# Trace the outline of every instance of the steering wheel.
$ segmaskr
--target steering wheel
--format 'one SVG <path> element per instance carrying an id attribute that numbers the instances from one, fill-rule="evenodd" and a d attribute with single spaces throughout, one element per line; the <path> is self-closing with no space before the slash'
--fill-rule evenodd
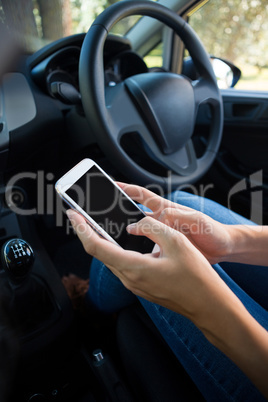
<path id="1" fill-rule="evenodd" d="M 203 176 L 215 159 L 221 139 L 223 120 L 223 111 L 222 100 L 208 54 L 193 30 L 182 18 L 169 9 L 155 2 L 143 1 L 120 1 L 107 8 L 103 13 L 98 16 L 86 35 L 82 46 L 79 64 L 79 78 L 82 101 L 86 117 L 100 147 L 113 164 L 128 177 L 141 184 L 145 185 L 153 183 L 173 190 L 187 183 L 193 183 Z M 180 36 L 189 52 L 199 75 L 198 79 L 193 81 L 181 75 L 167 72 L 149 72 L 135 75 L 112 87 L 105 87 L 103 57 L 103 49 L 106 38 L 110 30 L 119 20 L 133 15 L 144 15 L 157 19 L 171 28 Z M 135 132 L 139 134 L 150 156 L 160 164 L 169 169 L 171 173 L 169 177 L 161 177 L 146 170 L 140 166 L 125 152 L 120 143 L 122 135 Z M 201 158 L 197 158 L 191 138 L 194 130 L 197 113 L 199 105 L 205 103 L 210 105 L 212 117 L 208 142 L 204 153 Z"/>

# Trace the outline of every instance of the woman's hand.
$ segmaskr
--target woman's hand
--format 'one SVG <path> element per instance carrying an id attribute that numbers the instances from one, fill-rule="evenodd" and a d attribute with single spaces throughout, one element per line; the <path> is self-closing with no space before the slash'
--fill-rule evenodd
<path id="1" fill-rule="evenodd" d="M 227 227 L 203 215 L 188 208 L 179 206 L 161 198 L 150 192 L 139 187 L 120 184 L 130 197 L 143 204 L 152 210 L 152 215 L 146 217 L 136 224 L 128 227 L 129 232 L 135 235 L 145 235 L 160 246 L 160 252 L 148 254 L 141 254 L 137 252 L 125 250 L 98 236 L 78 213 L 69 210 L 68 215 L 74 228 L 86 251 L 104 263 L 122 282 L 127 288 L 135 294 L 179 313 L 190 319 L 203 333 L 209 341 L 236 363 L 268 399 L 267 373 L 268 369 L 267 332 L 249 313 L 240 301 L 208 263 L 223 260 L 229 252 L 231 235 Z M 264 236 L 260 236 L 262 250 L 267 249 L 266 244 L 267 232 Z M 243 233 L 237 237 L 251 240 L 252 236 Z M 249 243 L 242 240 L 242 251 Z"/>
<path id="2" fill-rule="evenodd" d="M 87 252 L 103 262 L 122 282 L 132 292 L 137 295 L 180 313 L 194 321 L 198 321 L 200 317 L 207 309 L 207 305 L 215 301 L 214 296 L 222 286 L 230 291 L 213 269 L 207 260 L 182 233 L 151 217 L 146 217 L 136 224 L 128 227 L 128 232 L 137 235 L 145 235 L 160 246 L 161 253 L 143 254 L 132 251 L 124 250 L 108 241 L 101 238 L 94 232 L 81 216 L 73 211 L 69 211 L 68 215 L 74 228 L 84 247 Z"/>
<path id="3" fill-rule="evenodd" d="M 206 258 L 212 264 L 226 260 L 227 256 L 232 254 L 233 243 L 232 238 L 232 226 L 223 224 L 216 221 L 203 213 L 167 200 L 142 187 L 122 183 L 118 183 L 121 188 L 134 200 L 138 202 L 152 210 L 151 216 L 156 219 L 174 229 L 184 234 L 190 241 Z"/>

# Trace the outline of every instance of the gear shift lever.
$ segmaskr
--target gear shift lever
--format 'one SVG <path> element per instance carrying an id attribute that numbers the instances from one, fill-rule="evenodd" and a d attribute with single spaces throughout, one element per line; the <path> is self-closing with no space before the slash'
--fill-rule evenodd
<path id="1" fill-rule="evenodd" d="M 25 240 L 19 239 L 11 239 L 4 244 L 2 248 L 1 255 L 2 266 L 6 272 L 9 279 L 13 284 L 19 284 L 24 281 L 30 272 L 32 266 L 34 262 L 34 255 L 33 251 L 31 247 Z"/>
<path id="2" fill-rule="evenodd" d="M 5 271 L 9 286 L 10 296 L 10 307 L 11 311 L 17 319 L 18 325 L 24 334 L 29 334 L 42 326 L 45 321 L 50 317 L 53 311 L 53 305 L 47 288 L 44 282 L 32 272 L 32 268 L 34 261 L 34 254 L 30 245 L 24 240 L 15 238 L 8 241 L 2 246 L 1 255 L 1 259 L 2 267 Z"/>

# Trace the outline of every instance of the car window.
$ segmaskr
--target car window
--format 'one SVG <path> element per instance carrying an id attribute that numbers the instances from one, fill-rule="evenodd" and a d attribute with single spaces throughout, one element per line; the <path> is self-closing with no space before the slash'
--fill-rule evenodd
<path id="1" fill-rule="evenodd" d="M 0 0 L 0 22 L 4 23 L 28 51 L 32 52 L 53 41 L 66 36 L 87 31 L 94 20 L 106 7 L 120 0 L 54 0 L 52 1 L 44 0 L 17 0 Z M 125 35 L 137 21 L 141 17 L 137 16 L 125 18 L 116 24 L 112 32 L 121 35 Z"/>
<path id="2" fill-rule="evenodd" d="M 203 6 L 192 11 L 189 15 L 189 23 L 199 36 L 210 55 L 229 60 L 241 70 L 242 75 L 235 88 L 249 90 L 268 90 L 268 18 L 267 20 L 268 6 L 267 1 L 255 0 L 211 0 L 206 2 Z"/>
<path id="3" fill-rule="evenodd" d="M 147 64 L 148 68 L 158 67 L 162 67 L 163 65 L 163 42 L 161 41 L 158 45 L 153 48 L 144 58 L 145 63 Z"/>

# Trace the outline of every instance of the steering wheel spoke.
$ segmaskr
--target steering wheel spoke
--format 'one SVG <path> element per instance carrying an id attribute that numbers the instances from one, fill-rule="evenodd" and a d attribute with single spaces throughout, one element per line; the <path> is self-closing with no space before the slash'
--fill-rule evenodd
<path id="1" fill-rule="evenodd" d="M 149 152 L 155 161 L 168 169 L 171 172 L 183 177 L 187 176 L 195 171 L 198 165 L 198 161 L 195 152 L 192 141 L 190 139 L 185 146 L 171 154 L 165 156 L 159 149 L 154 146 L 147 146 L 150 150 Z"/>
<path id="2" fill-rule="evenodd" d="M 171 171 L 181 176 L 188 176 L 193 173 L 194 173 L 197 168 L 197 160 L 195 151 L 191 140 L 189 140 L 187 144 L 182 148 L 177 151 L 173 154 L 168 157 L 166 162 Z"/>
<path id="3" fill-rule="evenodd" d="M 151 142 L 151 136 L 150 132 L 147 127 L 144 123 L 144 121 L 129 95 L 125 87 L 124 83 L 120 83 L 113 87 L 107 87 L 105 90 L 105 100 L 107 111 L 107 117 L 109 121 L 110 131 L 116 141 L 119 143 L 121 138 L 124 134 L 136 132 L 140 134 L 140 136 L 146 140 L 146 142 Z"/>
<path id="4" fill-rule="evenodd" d="M 215 87 L 215 84 L 205 79 L 201 78 L 201 79 L 194 81 L 193 80 L 192 86 L 194 91 L 195 105 L 196 111 L 200 105 L 206 103 L 213 105 L 217 103 L 218 104 L 220 100 L 219 91 L 217 87 Z"/>

